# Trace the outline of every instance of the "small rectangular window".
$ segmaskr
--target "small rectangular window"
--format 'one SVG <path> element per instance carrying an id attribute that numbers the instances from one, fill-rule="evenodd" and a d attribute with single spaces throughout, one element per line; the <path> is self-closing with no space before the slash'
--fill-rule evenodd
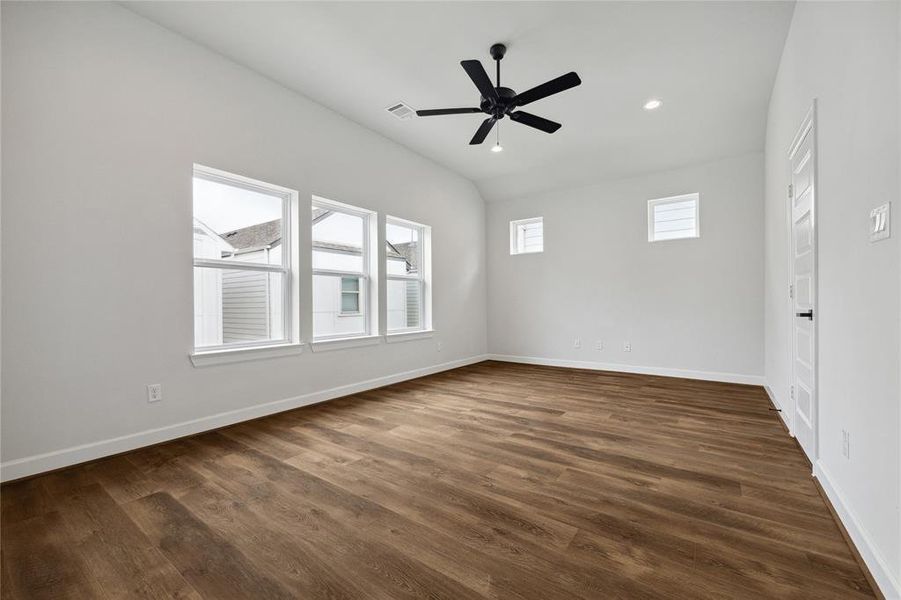
<path id="1" fill-rule="evenodd" d="M 297 199 L 297 192 L 195 164 L 193 182 L 194 347 L 199 350 L 267 345 L 292 341 L 291 315 L 295 313 L 291 289 L 292 272 L 290 227 L 292 211 Z"/>
<path id="2" fill-rule="evenodd" d="M 321 198 L 315 196 L 312 205 L 313 319 L 313 337 L 318 340 L 369 335 L 374 330 L 377 311 L 374 307 L 377 299 L 375 270 L 371 264 L 376 237 L 374 227 L 376 223 L 374 212 Z"/>
<path id="3" fill-rule="evenodd" d="M 543 252 L 543 217 L 532 218 L 512 221 L 510 223 L 510 251 L 511 255 L 530 253 L 538 253 Z"/>
<path id="4" fill-rule="evenodd" d="M 699 237 L 699 193 L 682 195 L 652 200 L 648 201 L 648 238 L 649 242 Z"/>
<path id="5" fill-rule="evenodd" d="M 396 332 L 430 329 L 430 295 L 428 289 L 430 266 L 430 228 L 424 225 L 389 217 L 386 222 L 387 331 Z"/>
<path id="6" fill-rule="evenodd" d="M 346 316 L 360 314 L 360 279 L 356 277 L 343 277 L 341 281 L 341 314 Z"/>

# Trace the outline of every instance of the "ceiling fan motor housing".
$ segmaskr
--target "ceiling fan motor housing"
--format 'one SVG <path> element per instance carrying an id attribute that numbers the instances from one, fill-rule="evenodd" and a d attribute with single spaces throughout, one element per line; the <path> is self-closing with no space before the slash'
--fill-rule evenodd
<path id="1" fill-rule="evenodd" d="M 495 87 L 499 98 L 496 103 L 482 97 L 480 101 L 480 107 L 482 111 L 499 119 L 515 108 L 514 98 L 516 97 L 516 92 L 510 88 L 504 87 Z"/>

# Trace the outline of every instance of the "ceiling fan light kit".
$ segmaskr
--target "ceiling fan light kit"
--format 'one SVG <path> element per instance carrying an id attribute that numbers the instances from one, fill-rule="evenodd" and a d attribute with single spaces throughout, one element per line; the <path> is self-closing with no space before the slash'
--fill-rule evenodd
<path id="1" fill-rule="evenodd" d="M 461 65 L 475 85 L 481 95 L 479 107 L 420 110 L 416 111 L 419 117 L 459 114 L 483 113 L 489 115 L 482 123 L 471 140 L 470 145 L 482 144 L 497 122 L 507 116 L 513 121 L 539 130 L 551 134 L 555 132 L 562 126 L 558 123 L 518 109 L 523 106 L 582 84 L 576 72 L 568 73 L 518 94 L 513 89 L 500 86 L 500 62 L 506 54 L 506 46 L 498 43 L 491 46 L 490 55 L 496 63 L 496 83 L 493 83 L 479 60 L 461 60 Z M 492 152 L 499 152 L 503 149 L 498 139 L 496 145 L 492 148 Z"/>

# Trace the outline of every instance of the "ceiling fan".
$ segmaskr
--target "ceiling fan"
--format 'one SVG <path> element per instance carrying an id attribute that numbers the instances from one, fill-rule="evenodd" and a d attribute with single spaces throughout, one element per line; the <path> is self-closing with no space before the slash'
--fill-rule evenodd
<path id="1" fill-rule="evenodd" d="M 523 106 L 582 84 L 579 76 L 573 71 L 518 94 L 512 89 L 500 86 L 500 63 L 506 52 L 506 46 L 498 43 L 491 46 L 490 55 L 496 62 L 496 86 L 492 82 L 479 60 L 461 60 L 461 65 L 476 86 L 481 95 L 480 107 L 419 110 L 415 111 L 419 117 L 457 114 L 482 113 L 489 115 L 482 123 L 471 140 L 470 145 L 482 144 L 498 120 L 507 115 L 514 121 L 540 130 L 550 134 L 555 132 L 560 128 L 561 124 L 518 109 Z M 501 149 L 499 142 L 494 148 Z"/>

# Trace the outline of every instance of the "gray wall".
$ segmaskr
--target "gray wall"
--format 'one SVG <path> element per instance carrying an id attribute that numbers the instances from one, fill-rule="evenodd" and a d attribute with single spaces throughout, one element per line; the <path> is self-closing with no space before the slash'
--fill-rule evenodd
<path id="1" fill-rule="evenodd" d="M 484 205 L 472 183 L 345 119 L 114 4 L 4 3 L 2 27 L 3 213 L 2 457 L 5 462 L 150 430 L 309 393 L 484 354 L 486 347 Z M 433 226 L 434 339 L 194 369 L 188 356 L 192 346 L 192 166 L 195 162 L 299 190 L 301 221 L 308 229 L 311 193 Z M 309 304 L 310 232 L 301 226 L 301 299 Z M 148 405 L 145 384 L 163 383 L 164 401 Z"/>
<path id="2" fill-rule="evenodd" d="M 692 371 L 694 375 L 755 381 L 763 374 L 763 220 L 762 155 L 754 154 L 683 169 L 514 200 L 488 204 L 489 308 L 489 348 L 492 353 L 662 372 L 667 369 Z M 647 242 L 647 200 L 700 191 L 700 239 Z M 509 220 L 544 216 L 544 253 L 511 256 L 509 252 Z M 630 354 L 622 351 L 626 340 L 633 346 Z M 595 350 L 596 340 L 604 341 L 604 350 Z M 577 336 L 583 343 L 579 350 L 572 346 Z"/>
<path id="3" fill-rule="evenodd" d="M 899 103 L 898 2 L 802 3 L 797 4 L 770 103 L 766 148 L 766 368 L 767 384 L 786 415 L 794 411 L 790 394 L 790 324 L 788 290 L 788 231 L 786 190 L 789 183 L 788 147 L 814 98 L 818 109 L 818 171 L 817 190 L 819 281 L 819 458 L 816 468 L 853 537 L 889 597 L 887 573 L 894 577 L 895 593 L 901 595 L 901 542 L 899 534 L 899 311 L 899 237 Z M 870 209 L 891 200 L 893 204 L 892 238 L 870 245 L 867 230 Z M 842 429 L 850 433 L 850 459 L 842 455 Z"/>

